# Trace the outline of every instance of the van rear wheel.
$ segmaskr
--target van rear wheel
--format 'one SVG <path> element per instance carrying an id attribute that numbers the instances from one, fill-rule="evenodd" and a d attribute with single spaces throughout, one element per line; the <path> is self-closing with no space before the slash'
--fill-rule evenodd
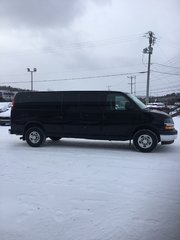
<path id="1" fill-rule="evenodd" d="M 146 129 L 144 129 L 136 132 L 133 137 L 133 142 L 136 149 L 141 152 L 149 152 L 153 151 L 156 147 L 158 143 L 158 139 L 156 134 L 150 130 Z"/>
<path id="2" fill-rule="evenodd" d="M 46 138 L 44 133 L 42 129 L 38 127 L 32 127 L 28 129 L 25 134 L 25 139 L 28 144 L 33 147 L 38 147 L 42 145 L 45 141 Z"/>

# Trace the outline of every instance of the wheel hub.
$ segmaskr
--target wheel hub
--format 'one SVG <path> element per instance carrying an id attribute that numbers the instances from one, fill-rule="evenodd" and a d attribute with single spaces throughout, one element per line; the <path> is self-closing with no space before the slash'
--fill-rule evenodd
<path id="1" fill-rule="evenodd" d="M 141 135 L 138 139 L 138 143 L 140 147 L 146 149 L 151 147 L 153 142 L 152 138 L 148 135 Z"/>
<path id="2" fill-rule="evenodd" d="M 34 144 L 38 143 L 40 140 L 40 136 L 38 132 L 34 131 L 30 133 L 29 136 L 29 140 Z"/>

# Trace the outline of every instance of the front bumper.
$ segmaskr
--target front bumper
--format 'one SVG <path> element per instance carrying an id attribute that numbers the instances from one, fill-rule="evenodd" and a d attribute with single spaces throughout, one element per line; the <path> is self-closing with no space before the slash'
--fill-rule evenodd
<path id="1" fill-rule="evenodd" d="M 173 143 L 176 138 L 177 138 L 178 132 L 178 131 L 174 129 L 173 131 L 168 132 L 160 134 L 160 140 L 162 144 L 168 144 Z"/>

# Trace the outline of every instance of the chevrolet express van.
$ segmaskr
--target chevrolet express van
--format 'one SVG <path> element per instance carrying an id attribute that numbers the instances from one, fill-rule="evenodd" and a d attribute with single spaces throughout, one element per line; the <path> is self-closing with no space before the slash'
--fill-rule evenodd
<path id="1" fill-rule="evenodd" d="M 132 95 L 121 92 L 111 91 L 54 91 L 52 92 L 19 92 L 15 97 L 11 113 L 11 127 L 9 131 L 12 134 L 21 135 L 21 139 L 25 140 L 31 147 L 38 147 L 42 145 L 47 138 L 57 141 L 62 138 L 79 138 L 105 140 L 114 140 L 121 141 L 132 140 L 135 147 L 138 151 L 145 152 L 150 152 L 155 149 L 158 143 L 165 144 L 169 144 L 173 143 L 177 136 L 177 129 L 175 131 L 173 119 L 167 114 L 163 112 L 148 109 L 139 99 Z"/>

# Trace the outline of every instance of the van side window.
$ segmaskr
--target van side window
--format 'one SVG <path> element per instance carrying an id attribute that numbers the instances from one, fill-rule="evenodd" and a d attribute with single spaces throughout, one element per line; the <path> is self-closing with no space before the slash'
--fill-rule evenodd
<path id="1" fill-rule="evenodd" d="M 126 104 L 130 102 L 129 101 L 125 96 L 122 95 L 110 94 L 107 97 L 107 110 L 116 111 L 122 111 L 127 110 L 126 108 Z"/>

